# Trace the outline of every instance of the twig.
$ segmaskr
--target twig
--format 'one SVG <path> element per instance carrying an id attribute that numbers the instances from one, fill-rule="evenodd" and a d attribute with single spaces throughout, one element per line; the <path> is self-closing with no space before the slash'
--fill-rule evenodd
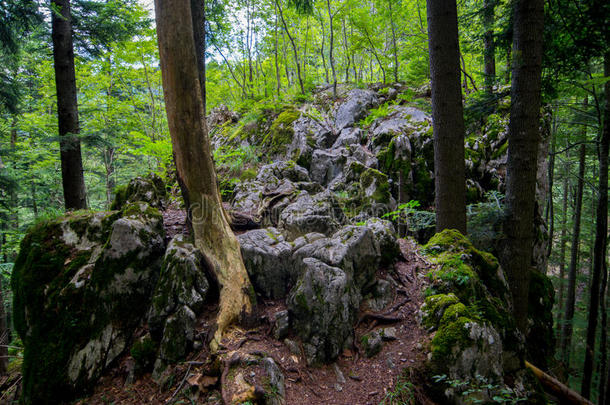
<path id="1" fill-rule="evenodd" d="M 404 305 L 409 302 L 411 302 L 411 298 L 407 297 L 395 305 L 389 310 L 384 313 L 386 316 L 397 310 Z"/>
<path id="2" fill-rule="evenodd" d="M 192 365 L 190 364 L 189 364 L 186 372 L 181 382 L 170 398 L 164 403 L 167 404 L 168 404 L 172 402 L 178 393 L 182 388 L 187 379 L 191 369 Z"/>

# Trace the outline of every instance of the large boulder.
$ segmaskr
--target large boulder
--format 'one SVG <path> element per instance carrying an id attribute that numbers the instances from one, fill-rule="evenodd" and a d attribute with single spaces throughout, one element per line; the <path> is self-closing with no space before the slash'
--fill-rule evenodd
<path id="1" fill-rule="evenodd" d="M 324 150 L 320 149 L 314 151 L 312 156 L 311 169 L 310 168 L 312 180 L 325 186 L 329 184 L 343 173 L 343 169 L 350 153 L 344 148 Z"/>
<path id="2" fill-rule="evenodd" d="M 23 404 L 58 403 L 71 400 L 77 395 L 91 388 L 102 374 L 128 347 L 134 331 L 145 317 L 153 290 L 158 277 L 165 248 L 163 220 L 158 210 L 143 202 L 126 204 L 121 212 L 75 213 L 56 219 L 42 222 L 30 229 L 22 242 L 20 252 L 15 264 L 11 283 L 14 294 L 15 327 L 25 346 L 23 369 Z"/>
<path id="3" fill-rule="evenodd" d="M 279 227 L 286 236 L 288 240 L 293 240 L 298 237 L 311 232 L 317 232 L 325 234 L 330 234 L 339 228 L 341 224 L 345 222 L 345 217 L 334 195 L 328 192 L 319 193 L 313 196 L 305 192 L 301 192 L 296 198 L 294 202 L 287 206 L 281 213 Z"/>
<path id="4" fill-rule="evenodd" d="M 288 297 L 287 304 L 293 328 L 303 342 L 303 347 L 308 364 L 319 364 L 328 362 L 337 358 L 344 348 L 352 344 L 353 325 L 355 321 L 360 300 L 360 295 L 346 273 L 339 268 L 330 266 L 316 259 L 306 257 L 303 261 L 305 271 Z"/>
<path id="5" fill-rule="evenodd" d="M 137 177 L 131 180 L 127 185 L 117 187 L 115 194 L 115 198 L 111 206 L 111 210 L 120 210 L 128 204 L 139 201 L 143 201 L 147 203 L 152 207 L 159 209 L 164 207 L 167 194 L 164 181 L 156 174 L 152 173 L 145 177 Z"/>
<path id="6" fill-rule="evenodd" d="M 341 104 L 338 109 L 335 116 L 335 126 L 337 131 L 341 131 L 348 127 L 354 126 L 357 122 L 365 117 L 370 109 L 378 104 L 378 99 L 376 93 L 370 90 L 355 89 L 349 92 L 347 96 L 346 101 Z"/>
<path id="7" fill-rule="evenodd" d="M 365 226 L 354 226 L 350 225 L 342 228 L 328 238 L 313 238 L 309 235 L 311 242 L 296 249 L 293 255 L 296 266 L 301 265 L 303 259 L 309 257 L 315 258 L 331 266 L 339 268 L 346 273 L 359 291 L 373 284 L 375 280 L 374 275 L 379 266 L 381 254 L 378 243 L 372 230 Z"/>
<path id="8" fill-rule="evenodd" d="M 263 229 L 250 231 L 238 236 L 245 265 L 254 288 L 256 292 L 267 298 L 276 299 L 285 297 L 289 290 L 296 280 L 295 266 L 291 263 L 292 246 L 286 242 L 284 237 L 276 228 Z"/>
<path id="9" fill-rule="evenodd" d="M 201 313 L 210 290 L 210 284 L 205 274 L 205 265 L 203 255 L 184 235 L 177 235 L 171 240 L 165 253 L 161 274 L 153 295 L 152 302 L 148 315 L 148 323 L 151 335 L 156 342 L 160 342 L 160 348 L 158 360 L 156 365 L 157 371 L 167 364 L 176 362 L 185 357 L 192 345 L 194 337 L 193 333 L 196 316 Z"/>
<path id="10" fill-rule="evenodd" d="M 294 137 L 291 143 L 288 147 L 288 156 L 302 166 L 309 168 L 311 161 L 313 150 L 319 148 L 327 148 L 331 146 L 336 138 L 329 127 L 321 123 L 317 120 L 307 116 L 302 116 L 294 122 Z"/>

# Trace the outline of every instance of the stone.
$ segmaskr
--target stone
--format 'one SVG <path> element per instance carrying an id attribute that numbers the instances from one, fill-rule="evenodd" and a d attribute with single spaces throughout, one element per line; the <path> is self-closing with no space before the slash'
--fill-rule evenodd
<path id="1" fill-rule="evenodd" d="M 386 280 L 380 279 L 374 284 L 371 290 L 370 294 L 370 298 L 365 301 L 367 307 L 372 311 L 376 312 L 380 312 L 393 302 L 395 294 L 395 290 L 392 284 Z"/>
<path id="2" fill-rule="evenodd" d="M 111 206 L 111 210 L 120 210 L 130 203 L 134 203 L 140 201 L 145 202 L 152 207 L 159 209 L 164 207 L 167 194 L 164 181 L 156 174 L 152 173 L 145 177 L 137 177 L 133 179 L 125 186 L 118 187 L 115 194 L 115 198 Z"/>
<path id="3" fill-rule="evenodd" d="M 84 212 L 71 213 L 59 218 L 42 222 L 29 230 L 24 239 L 12 275 L 11 285 L 14 292 L 14 325 L 25 346 L 23 369 L 23 388 L 22 403 L 27 404 L 45 403 L 50 398 L 60 401 L 69 401 L 92 387 L 107 368 L 127 350 L 133 334 L 144 318 L 160 271 L 162 255 L 165 250 L 163 220 L 158 210 L 142 201 L 124 204 L 122 211 L 96 213 Z"/>
<path id="4" fill-rule="evenodd" d="M 313 232 L 329 234 L 338 229 L 342 223 L 346 221 L 345 217 L 335 197 L 331 193 L 325 192 L 312 196 L 307 193 L 301 192 L 296 198 L 294 202 L 287 206 L 282 212 L 280 216 L 279 227 L 286 236 L 288 240 L 293 240 L 300 236 Z"/>
<path id="5" fill-rule="evenodd" d="M 285 297 L 290 288 L 296 280 L 297 275 L 291 262 L 292 246 L 286 242 L 284 236 L 275 228 L 267 228 L 247 232 L 238 236 L 238 240 L 241 246 L 241 251 L 248 274 L 256 292 L 266 298 L 277 299 Z"/>
<path id="6" fill-rule="evenodd" d="M 152 335 L 159 342 L 162 338 L 163 330 L 166 326 L 165 320 L 185 305 L 196 315 L 200 314 L 209 291 L 210 285 L 205 273 L 204 257 L 198 249 L 183 235 L 176 235 L 170 242 L 165 253 L 161 274 L 156 286 L 148 316 L 148 324 Z"/>
<path id="7" fill-rule="evenodd" d="M 235 352 L 230 361 L 230 367 L 228 371 L 228 376 L 222 388 L 223 396 L 230 398 L 230 404 L 254 403 L 268 405 L 285 405 L 285 391 L 284 376 L 279 367 L 272 358 L 263 353 L 259 355 L 239 353 Z"/>
<path id="8" fill-rule="evenodd" d="M 332 133 L 331 129 L 327 126 L 312 118 L 307 116 L 302 116 L 294 122 L 294 137 L 292 142 L 288 148 L 288 156 L 305 168 L 309 168 L 311 161 L 312 154 L 314 149 L 320 148 L 324 149 L 329 147 L 334 143 L 336 136 Z"/>
<path id="9" fill-rule="evenodd" d="M 344 271 L 339 268 L 330 266 L 316 259 L 306 257 L 303 261 L 305 267 L 305 271 L 289 295 L 287 302 L 293 328 L 302 341 L 306 359 L 309 365 L 324 363 L 335 360 L 343 350 L 351 344 L 351 338 L 359 304 L 359 294 L 352 284 Z"/>
<path id="10" fill-rule="evenodd" d="M 318 259 L 330 266 L 337 267 L 346 272 L 349 278 L 355 285 L 358 291 L 372 285 L 375 280 L 374 275 L 379 266 L 380 253 L 379 247 L 372 231 L 365 227 L 348 225 L 335 232 L 330 238 L 321 238 L 294 250 L 293 259 L 298 267 L 302 263 L 302 259 L 310 257 Z"/>
<path id="11" fill-rule="evenodd" d="M 372 203 L 389 204 L 391 200 L 390 187 L 389 188 L 388 176 L 377 170 L 376 169 L 368 168 L 360 175 L 360 184 L 363 194 L 367 201 Z"/>
<path id="12" fill-rule="evenodd" d="M 392 341 L 397 339 L 398 338 L 397 331 L 395 327 L 386 327 L 388 328 L 384 328 L 381 330 L 381 334 L 382 340 L 387 341 Z"/>
<path id="13" fill-rule="evenodd" d="M 342 174 L 344 165 L 346 164 L 349 153 L 345 148 L 337 148 L 339 149 L 325 150 L 318 149 L 313 152 L 310 172 L 311 174 L 312 180 L 324 186 L 326 186 Z"/>
<path id="14" fill-rule="evenodd" d="M 338 137 L 332 146 L 333 149 L 344 147 L 348 147 L 352 145 L 359 145 L 363 137 L 363 131 L 359 128 L 344 128 L 340 133 Z"/>
<path id="15" fill-rule="evenodd" d="M 286 310 L 275 312 L 274 317 L 274 323 L 273 334 L 275 339 L 278 340 L 282 339 L 287 336 L 290 329 L 289 318 L 289 312 Z"/>
<path id="16" fill-rule="evenodd" d="M 365 225 L 367 228 L 371 229 L 379 245 L 381 254 L 381 265 L 386 266 L 391 264 L 397 260 L 401 255 L 400 247 L 398 243 L 397 234 L 393 224 L 389 221 L 378 218 L 370 218 L 366 220 Z"/>
<path id="17" fill-rule="evenodd" d="M 335 116 L 335 126 L 337 131 L 341 131 L 345 128 L 353 126 L 367 115 L 368 110 L 378 104 L 378 99 L 375 92 L 368 90 L 356 89 L 351 91 L 347 94 L 346 101 L 341 104 L 338 109 Z"/>
<path id="18" fill-rule="evenodd" d="M 265 165 L 260 168 L 257 175 L 256 180 L 264 184 L 272 184 L 282 179 L 287 179 L 293 182 L 311 182 L 307 169 L 300 166 L 293 161 L 287 160 L 289 161 L 280 161 Z"/>
<path id="19" fill-rule="evenodd" d="M 359 339 L 363 347 L 366 357 L 372 357 L 378 354 L 382 350 L 383 346 L 383 340 L 380 331 L 375 331 L 368 334 L 364 335 Z"/>

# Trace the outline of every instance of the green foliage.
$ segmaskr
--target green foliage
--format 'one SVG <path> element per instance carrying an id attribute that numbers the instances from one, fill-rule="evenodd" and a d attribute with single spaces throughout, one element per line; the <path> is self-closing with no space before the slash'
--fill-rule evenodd
<path id="1" fill-rule="evenodd" d="M 529 398 L 519 396 L 516 390 L 504 385 L 490 383 L 486 378 L 480 375 L 476 375 L 475 379 L 469 380 L 449 379 L 445 373 L 440 375 L 435 375 L 431 378 L 435 383 L 440 384 L 455 391 L 462 396 L 466 404 L 485 404 L 489 403 L 502 404 L 513 404 L 526 403 Z"/>
<path id="2" fill-rule="evenodd" d="M 415 387 L 413 383 L 408 380 L 406 375 L 402 375 L 398 376 L 393 389 L 387 392 L 383 399 L 380 403 L 380 405 L 416 405 L 415 392 Z"/>
<path id="3" fill-rule="evenodd" d="M 376 108 L 370 110 L 366 118 L 362 119 L 359 123 L 361 127 L 367 128 L 368 127 L 379 118 L 383 118 L 389 115 L 391 111 L 390 107 L 391 103 L 387 102 Z"/>
<path id="4" fill-rule="evenodd" d="M 399 204 L 396 210 L 383 215 L 383 218 L 386 218 L 397 224 L 405 224 L 410 232 L 416 232 L 433 227 L 435 224 L 435 213 L 416 209 L 421 206 L 418 200 L 412 200 L 406 203 Z"/>

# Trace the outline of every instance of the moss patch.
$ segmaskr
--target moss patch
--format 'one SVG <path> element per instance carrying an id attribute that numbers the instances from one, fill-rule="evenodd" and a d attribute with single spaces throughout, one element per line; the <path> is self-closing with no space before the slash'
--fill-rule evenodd
<path id="1" fill-rule="evenodd" d="M 292 140 L 294 136 L 294 131 L 293 124 L 300 116 L 300 112 L 293 109 L 288 109 L 280 114 L 274 121 L 271 126 L 268 140 L 273 153 L 279 153 L 283 151 L 283 147 L 289 144 Z"/>

